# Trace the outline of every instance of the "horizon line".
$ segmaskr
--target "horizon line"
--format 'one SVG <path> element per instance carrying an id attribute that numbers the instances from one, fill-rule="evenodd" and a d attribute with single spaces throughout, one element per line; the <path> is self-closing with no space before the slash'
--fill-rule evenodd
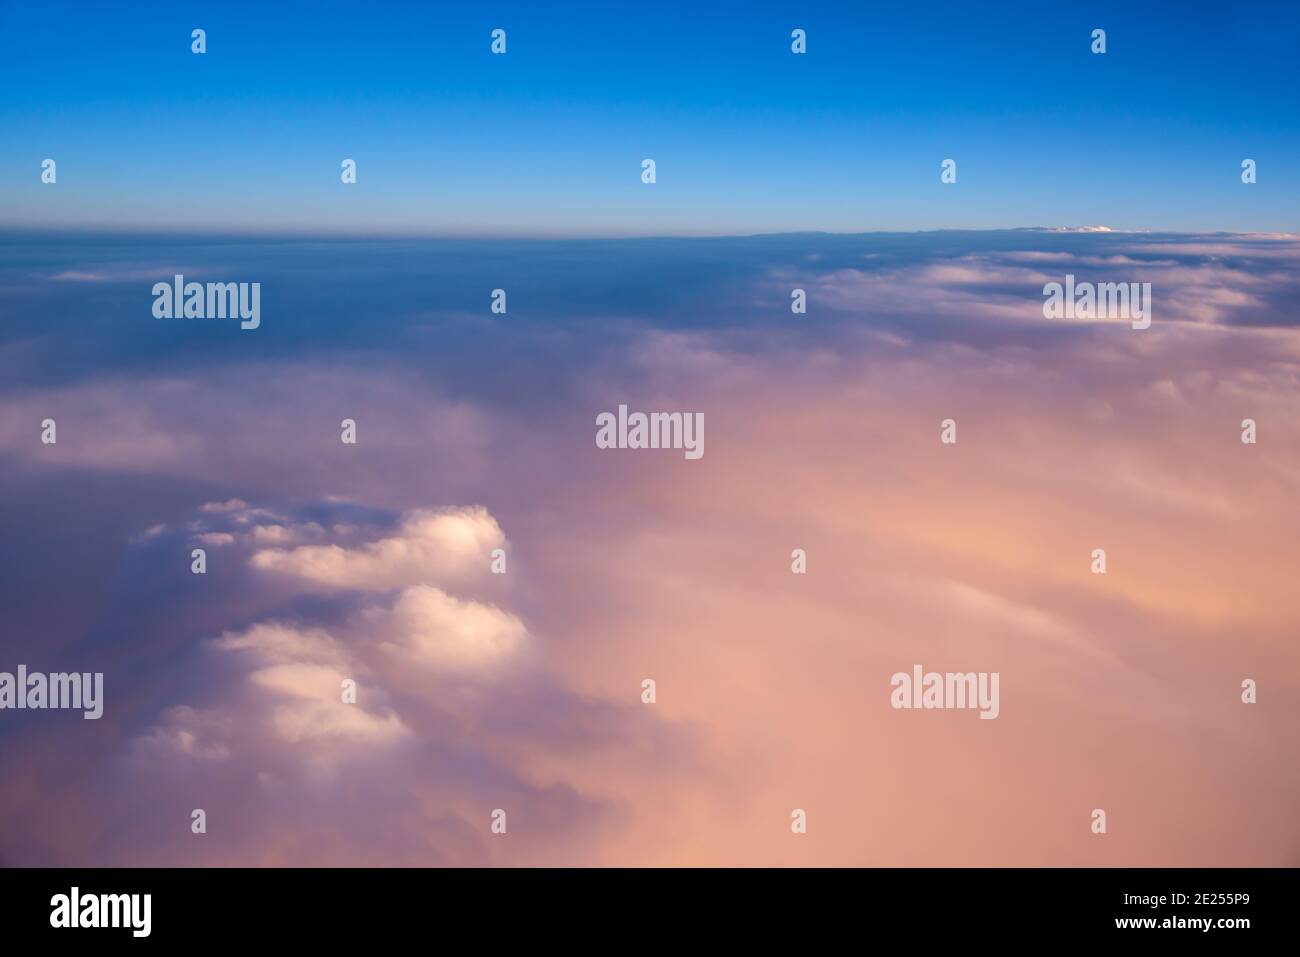
<path id="1" fill-rule="evenodd" d="M 484 233 L 368 231 L 266 229 L 227 227 L 186 229 L 165 227 L 19 224 L 0 223 L 0 242 L 17 238 L 190 239 L 292 242 L 396 242 L 400 241 L 565 242 L 752 239 L 794 237 L 916 236 L 930 234 L 1015 232 L 1089 236 L 1212 236 L 1250 238 L 1282 241 L 1300 239 L 1300 233 L 1273 231 L 1142 229 L 1126 229 L 1103 226 L 1041 226 L 939 227 L 923 229 L 871 229 L 848 231 L 808 229 L 761 232 L 675 233 L 576 233 Z"/>

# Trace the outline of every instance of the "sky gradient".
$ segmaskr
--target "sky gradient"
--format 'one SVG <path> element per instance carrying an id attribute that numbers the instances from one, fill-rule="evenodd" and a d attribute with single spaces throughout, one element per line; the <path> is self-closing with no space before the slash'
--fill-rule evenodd
<path id="1" fill-rule="evenodd" d="M 144 2 L 112 7 L 89 3 L 5 3 L 0 3 L 0 225 L 358 235 L 622 236 L 1104 225 L 1122 229 L 1294 231 L 1300 219 L 1300 128 L 1296 99 L 1300 11 L 1290 3 L 945 4 L 899 8 L 841 4 L 656 4 L 635 13 L 603 4 L 503 4 L 465 10 L 426 2 L 381 5 Z M 344 157 L 358 161 L 358 184 L 344 188 L 338 179 Z M 40 162 L 48 156 L 60 164 L 56 187 L 40 183 Z M 508 54 L 489 53 L 490 30 L 508 30 Z M 808 31 L 808 54 L 789 52 L 794 27 Z M 208 53 L 189 52 L 193 27 L 207 30 Z M 957 160 L 958 183 L 940 184 L 940 162 Z M 658 183 L 640 183 L 641 160 L 657 160 Z M 1257 160 L 1258 183 L 1239 182 L 1243 158 Z M 1091 54 L 1090 33 L 1107 29 L 1108 52 Z"/>

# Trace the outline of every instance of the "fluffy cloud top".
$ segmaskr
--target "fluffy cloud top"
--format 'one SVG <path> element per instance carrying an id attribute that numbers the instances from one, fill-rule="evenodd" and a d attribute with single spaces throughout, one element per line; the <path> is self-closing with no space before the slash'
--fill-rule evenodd
<path id="1" fill-rule="evenodd" d="M 309 584 L 328 589 L 384 590 L 448 579 L 463 580 L 487 573 L 492 551 L 505 545 L 505 537 L 495 519 L 483 507 L 416 511 L 409 513 L 394 534 L 352 549 L 335 544 L 261 549 L 249 559 L 255 569 L 295 577 Z"/>
<path id="2" fill-rule="evenodd" d="M 438 669 L 465 671 L 487 668 L 504 661 L 522 646 L 527 636 L 523 623 L 515 616 L 492 606 L 458 599 L 432 586 L 415 586 L 404 590 L 391 608 L 371 608 L 364 613 L 362 627 L 383 640 L 386 650 L 413 664 Z"/>
<path id="3" fill-rule="evenodd" d="M 258 549 L 258 543 L 328 535 L 319 522 L 298 520 L 236 499 L 204 504 L 193 527 L 198 541 L 223 545 L 240 542 L 254 549 L 248 563 L 257 574 L 287 578 L 297 591 L 345 589 L 363 593 L 363 604 L 327 627 L 272 619 L 224 634 L 208 643 L 213 652 L 235 658 L 245 670 L 242 679 L 204 712 L 183 705 L 169 709 L 161 724 L 145 733 L 137 750 L 157 751 L 162 744 L 184 755 L 231 755 L 241 734 L 294 746 L 310 745 L 310 759 L 317 764 L 339 760 L 347 745 L 389 746 L 411 736 L 412 730 L 386 702 L 393 687 L 411 670 L 443 677 L 481 675 L 509 660 L 526 643 L 527 631 L 520 618 L 490 605 L 453 597 L 436 585 L 471 579 L 487 568 L 491 550 L 506 543 L 497 521 L 483 508 L 417 510 L 406 514 L 393 531 L 369 541 Z M 214 518 L 232 523 L 237 533 L 206 530 Z M 358 688 L 357 702 L 344 702 L 342 689 L 349 680 Z M 335 534 L 356 538 L 358 526 L 337 522 Z"/>

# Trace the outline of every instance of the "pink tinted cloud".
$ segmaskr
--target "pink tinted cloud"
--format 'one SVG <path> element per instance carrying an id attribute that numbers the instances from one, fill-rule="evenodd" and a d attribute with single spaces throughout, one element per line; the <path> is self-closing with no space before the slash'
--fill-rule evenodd
<path id="1" fill-rule="evenodd" d="M 1166 261 L 1143 264 L 1165 291 L 1150 331 L 1102 322 L 1063 335 L 945 338 L 914 326 L 826 328 L 807 318 L 798 343 L 753 329 L 643 332 L 610 364 L 583 369 L 572 397 L 549 418 L 452 399 L 418 379 L 354 368 L 260 365 L 183 383 L 106 381 L 18 398 L 22 428 L 7 419 L 0 440 L 28 468 L 57 468 L 24 430 L 42 408 L 75 408 L 76 431 L 97 438 L 58 449 L 75 467 L 203 480 L 224 488 L 185 534 L 204 537 L 241 570 L 260 607 L 191 640 L 201 675 L 111 749 L 116 784 L 93 810 L 65 789 L 12 789 L 0 811 L 29 813 L 40 801 L 79 829 L 46 847 L 46 859 L 190 863 L 426 863 L 1035 865 L 1296 864 L 1300 769 L 1292 732 L 1300 717 L 1294 590 L 1300 529 L 1300 344 L 1291 314 L 1268 326 L 1239 323 L 1245 311 L 1269 312 L 1290 280 L 1272 267 Z M 889 311 L 1042 331 L 1040 278 L 1090 263 L 962 257 L 935 265 L 835 272 L 817 278 L 813 298 L 868 317 Z M 594 447 L 594 415 L 619 404 L 704 411 L 710 440 L 704 459 Z M 889 676 L 918 663 L 935 670 L 1000 672 L 1001 714 L 891 709 Z M 306 511 L 328 492 L 398 512 L 386 527 Z M 361 455 L 341 459 L 332 402 L 342 389 L 362 426 Z M 187 827 L 191 807 L 207 806 L 222 838 L 196 844 Z M 496 841 L 486 828 L 493 807 L 510 812 L 510 836 Z M 335 686 L 355 676 L 359 705 L 335 703 Z M 507 576 L 485 571 L 493 547 L 509 551 Z M 1109 834 L 1090 833 L 1092 809 L 1107 809 Z M 808 811 L 808 834 L 790 834 L 792 809 Z M 1259 703 L 1240 702 L 1242 679 L 1259 681 Z M 808 574 L 790 573 L 792 549 L 807 550 Z M 944 418 L 957 420 L 957 445 L 939 443 Z M 1257 445 L 1239 441 L 1246 417 L 1260 424 Z M 1106 549 L 1108 573 L 1091 574 L 1093 549 Z M 657 702 L 641 703 L 643 679 L 656 680 Z M 150 793 L 151 816 L 130 805 Z"/>

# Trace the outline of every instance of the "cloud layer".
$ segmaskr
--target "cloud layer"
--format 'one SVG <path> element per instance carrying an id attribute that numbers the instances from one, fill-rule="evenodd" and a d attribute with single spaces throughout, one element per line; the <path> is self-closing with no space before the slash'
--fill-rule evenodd
<path id="1" fill-rule="evenodd" d="M 106 671 L 104 719 L 5 713 L 0 819 L 22 823 L 0 835 L 0 856 L 17 864 L 1295 864 L 1300 840 L 1291 811 L 1300 795 L 1293 730 L 1300 717 L 1293 583 L 1300 568 L 1300 349 L 1295 238 L 1013 231 L 909 237 L 778 237 L 602 249 L 519 247 L 508 324 L 457 304 L 431 310 L 423 283 L 383 254 L 353 264 L 380 289 L 365 337 L 329 307 L 339 252 L 267 256 L 268 279 L 283 275 L 280 321 L 268 311 L 256 356 L 248 338 L 199 346 L 179 327 L 135 326 L 133 273 L 159 250 L 122 250 L 120 285 L 109 261 L 54 261 L 9 284 L 0 434 L 6 665 Z M 706 457 L 595 449 L 594 416 L 618 405 L 703 411 L 710 431 Z M 1002 673 L 1000 717 L 891 710 L 889 677 L 913 666 Z M 1044 320 L 1041 287 L 1069 272 L 1089 281 L 1152 281 L 1153 326 Z M 86 319 L 86 337 L 55 365 L 56 339 L 28 318 L 56 304 Z M 500 265 L 463 250 L 455 268 L 495 286 Z M 244 251 L 232 246 L 184 252 L 236 266 Z M 38 442 L 43 417 L 59 419 L 58 445 Z M 793 287 L 809 290 L 808 315 L 788 312 Z M 808 835 L 790 835 L 791 809 L 808 811 Z M 1259 704 L 1240 703 L 1241 680 L 1259 681 Z M 190 811 L 208 811 L 208 835 L 190 834 Z M 1104 839 L 1088 831 L 1095 807 L 1111 819 Z M 206 549 L 207 575 L 190 574 L 191 549 Z M 358 422 L 358 444 L 339 442 L 342 418 Z M 792 549 L 807 550 L 808 574 L 790 574 Z M 957 445 L 938 442 L 945 418 L 957 420 Z M 509 814 L 508 835 L 489 832 L 495 808 Z M 1243 419 L 1258 423 L 1258 444 L 1240 442 Z M 1105 576 L 1090 573 L 1094 548 L 1108 554 Z M 431 244 L 433 272 L 449 251 Z"/>

